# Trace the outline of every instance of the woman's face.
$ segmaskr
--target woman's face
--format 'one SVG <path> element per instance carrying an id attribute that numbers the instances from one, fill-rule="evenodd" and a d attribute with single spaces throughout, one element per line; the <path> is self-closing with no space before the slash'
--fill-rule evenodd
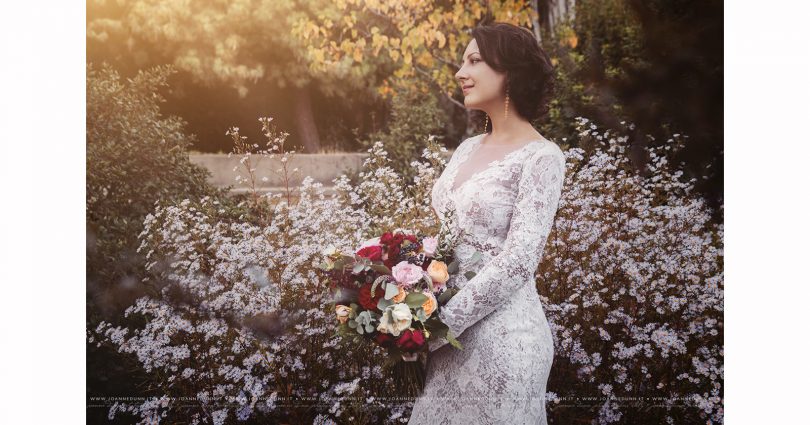
<path id="1" fill-rule="evenodd" d="M 463 55 L 461 67 L 454 77 L 459 80 L 464 96 L 464 103 L 467 108 L 486 110 L 502 102 L 504 95 L 502 88 L 506 78 L 506 74 L 497 72 L 482 60 L 476 40 L 473 38 L 468 45 Z"/>

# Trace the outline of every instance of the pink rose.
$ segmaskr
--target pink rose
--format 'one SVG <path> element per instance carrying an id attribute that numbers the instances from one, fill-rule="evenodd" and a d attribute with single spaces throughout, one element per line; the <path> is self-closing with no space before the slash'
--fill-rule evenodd
<path id="1" fill-rule="evenodd" d="M 402 261 L 392 268 L 392 274 L 397 283 L 409 287 L 423 278 L 424 271 L 420 266 L 409 263 L 406 261 Z"/>
<path id="2" fill-rule="evenodd" d="M 422 244 L 423 250 L 427 256 L 432 256 L 435 254 L 438 244 L 437 238 L 433 237 L 427 237 L 423 239 Z"/>

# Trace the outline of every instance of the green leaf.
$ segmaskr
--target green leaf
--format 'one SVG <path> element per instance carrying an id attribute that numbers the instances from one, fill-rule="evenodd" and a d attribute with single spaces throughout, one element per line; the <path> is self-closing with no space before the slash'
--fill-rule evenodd
<path id="1" fill-rule="evenodd" d="M 404 302 L 410 307 L 415 309 L 420 307 L 428 300 L 427 296 L 421 293 L 416 292 L 412 292 L 405 297 Z"/>
<path id="2" fill-rule="evenodd" d="M 460 350 L 463 350 L 463 346 L 460 343 L 452 334 L 453 333 L 448 330 L 446 335 L 445 337 L 450 344 L 454 347 Z"/>
<path id="3" fill-rule="evenodd" d="M 357 274 L 358 274 L 365 270 L 366 266 L 365 264 L 361 263 L 357 263 L 353 266 L 352 273 Z"/>
<path id="4" fill-rule="evenodd" d="M 343 270 L 345 266 L 350 261 L 343 258 L 340 259 L 335 261 L 334 264 L 334 268 L 338 270 Z M 349 260 L 353 261 L 353 258 Z"/>
<path id="5" fill-rule="evenodd" d="M 399 293 L 399 289 L 397 285 L 392 282 L 387 282 L 386 285 L 385 290 L 385 294 L 384 299 L 389 300 L 395 296 Z"/>
<path id="6" fill-rule="evenodd" d="M 458 288 L 454 287 L 446 289 L 442 294 L 440 294 L 437 300 L 441 305 L 446 304 L 446 302 L 450 300 L 459 290 Z"/>
<path id="7" fill-rule="evenodd" d="M 373 270 L 379 273 L 385 274 L 387 275 L 391 275 L 391 271 L 388 267 L 383 264 L 373 264 L 369 267 Z"/>
<path id="8" fill-rule="evenodd" d="M 474 271 L 469 271 L 464 274 L 464 275 L 468 281 L 472 279 L 476 274 Z"/>
<path id="9" fill-rule="evenodd" d="M 472 256 L 470 260 L 470 264 L 472 264 L 476 262 L 481 258 L 482 254 L 480 251 L 476 251 Z"/>
<path id="10" fill-rule="evenodd" d="M 458 260 L 453 260 L 447 267 L 448 273 L 450 274 L 454 274 L 458 271 L 459 265 L 459 264 Z"/>
<path id="11" fill-rule="evenodd" d="M 384 311 L 389 306 L 393 304 L 393 302 L 384 298 L 381 298 L 378 302 L 377 307 L 379 310 Z"/>

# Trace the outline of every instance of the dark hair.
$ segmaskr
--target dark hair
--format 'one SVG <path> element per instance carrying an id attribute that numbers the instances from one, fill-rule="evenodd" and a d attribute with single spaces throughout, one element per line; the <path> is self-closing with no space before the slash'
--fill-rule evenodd
<path id="1" fill-rule="evenodd" d="M 478 46 L 482 59 L 494 70 L 506 73 L 506 83 L 509 89 L 510 111 L 515 111 L 530 122 L 548 113 L 548 108 L 554 89 L 554 70 L 549 57 L 529 29 L 506 23 L 497 22 L 473 28 L 471 32 Z"/>

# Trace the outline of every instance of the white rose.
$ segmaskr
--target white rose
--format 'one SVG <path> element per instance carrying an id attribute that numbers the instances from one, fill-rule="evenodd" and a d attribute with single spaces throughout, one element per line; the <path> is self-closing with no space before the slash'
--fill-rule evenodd
<path id="1" fill-rule="evenodd" d="M 402 331 L 406 330 L 410 327 L 412 320 L 412 314 L 410 309 L 405 303 L 396 303 L 388 306 L 381 316 L 377 330 L 384 333 L 389 333 L 396 337 L 398 337 Z"/>

